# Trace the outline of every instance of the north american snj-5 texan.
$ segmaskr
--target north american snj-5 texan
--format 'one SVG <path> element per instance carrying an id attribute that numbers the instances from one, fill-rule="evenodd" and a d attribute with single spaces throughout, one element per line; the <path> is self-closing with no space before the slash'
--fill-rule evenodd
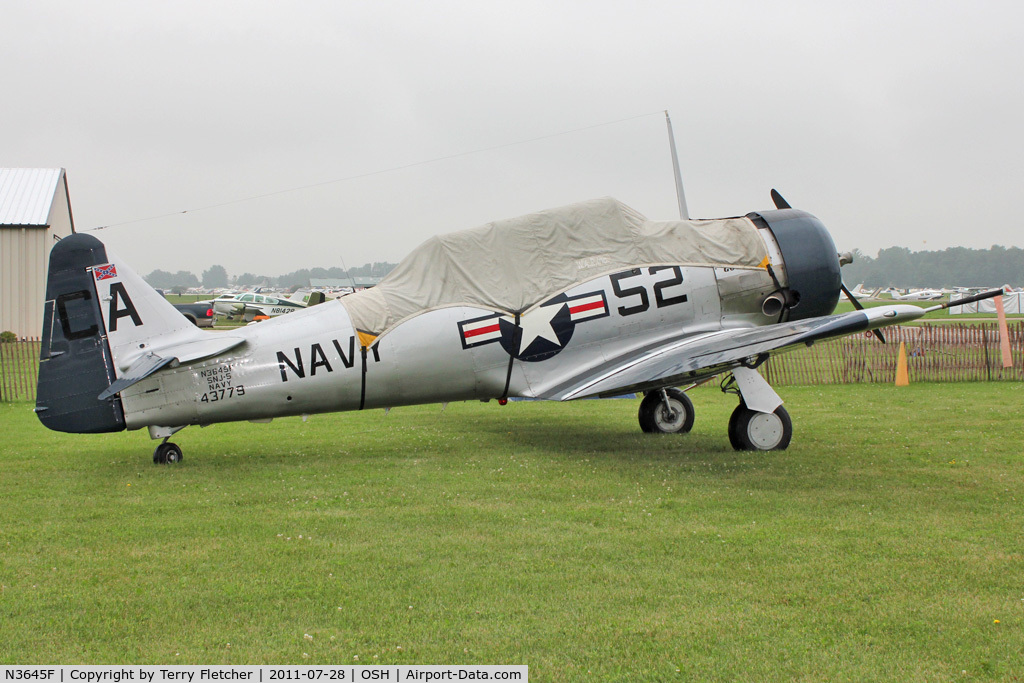
<path id="1" fill-rule="evenodd" d="M 76 233 L 54 245 L 50 257 L 36 411 L 44 426 L 65 432 L 92 433 L 148 428 L 151 438 L 163 440 L 153 455 L 155 463 L 178 462 L 183 453 L 169 438 L 185 426 L 416 404 L 523 397 L 559 401 L 646 391 L 639 408 L 639 426 L 646 432 L 683 433 L 694 425 L 694 405 L 681 389 L 719 375 L 740 400 L 728 424 L 728 438 L 735 449 L 768 450 L 787 448 L 793 427 L 781 399 L 756 370 L 772 354 L 827 339 L 914 320 L 949 303 L 926 308 L 897 304 L 833 315 L 842 290 L 840 254 L 822 223 L 808 213 L 793 209 L 773 190 L 776 208 L 727 219 L 652 221 L 613 199 L 594 200 L 431 238 L 415 250 L 375 288 L 228 332 L 199 331 L 94 236 Z M 954 305 L 999 295 L 997 290 L 958 301 Z"/>

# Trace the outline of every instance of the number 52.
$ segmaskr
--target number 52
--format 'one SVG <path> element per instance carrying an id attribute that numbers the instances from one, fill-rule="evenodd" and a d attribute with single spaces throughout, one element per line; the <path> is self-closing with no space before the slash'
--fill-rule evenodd
<path id="1" fill-rule="evenodd" d="M 621 316 L 629 316 L 647 311 L 650 307 L 650 300 L 646 288 L 642 285 L 623 287 L 621 281 L 641 275 L 641 268 L 611 275 L 610 278 L 615 295 L 621 299 L 629 297 L 639 296 L 639 302 L 630 306 L 619 306 L 618 311 Z M 656 307 L 660 308 L 685 302 L 689 299 L 685 293 L 673 296 L 665 296 L 664 290 L 683 283 L 683 277 L 680 266 L 656 266 L 648 268 L 648 274 L 653 275 L 660 271 L 670 271 L 670 277 L 655 282 L 653 286 Z"/>

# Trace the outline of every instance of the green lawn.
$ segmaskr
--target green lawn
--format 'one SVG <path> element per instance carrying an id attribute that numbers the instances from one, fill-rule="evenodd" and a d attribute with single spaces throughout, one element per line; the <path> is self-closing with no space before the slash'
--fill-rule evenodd
<path id="1" fill-rule="evenodd" d="M 783 388 L 796 430 L 788 452 L 739 454 L 729 449 L 724 427 L 735 400 L 709 388 L 694 391 L 698 420 L 693 434 L 672 438 L 640 434 L 632 400 L 430 406 L 275 421 L 188 429 L 174 437 L 186 454 L 180 466 L 154 467 L 146 433 L 67 436 L 42 429 L 27 403 L 0 404 L 0 663 L 377 663 L 528 664 L 532 680 L 1014 680 L 1024 676 L 1024 459 L 1020 435 L 1021 383 Z"/>

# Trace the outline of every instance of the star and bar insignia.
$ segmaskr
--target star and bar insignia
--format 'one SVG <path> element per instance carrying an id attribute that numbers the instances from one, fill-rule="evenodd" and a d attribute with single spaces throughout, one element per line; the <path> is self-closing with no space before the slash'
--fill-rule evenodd
<path id="1" fill-rule="evenodd" d="M 467 349 L 498 341 L 509 354 L 520 360 L 535 362 L 547 359 L 559 352 L 571 339 L 576 324 L 608 316 L 610 311 L 603 290 L 570 297 L 561 293 L 521 317 L 517 327 L 515 317 L 499 313 L 463 321 L 458 323 L 463 348 Z"/>

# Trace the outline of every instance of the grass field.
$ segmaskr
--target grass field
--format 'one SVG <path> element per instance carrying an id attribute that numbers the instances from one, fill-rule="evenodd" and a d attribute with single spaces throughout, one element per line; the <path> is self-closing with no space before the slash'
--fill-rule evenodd
<path id="1" fill-rule="evenodd" d="M 146 433 L 67 436 L 42 429 L 27 403 L 0 404 L 0 663 L 483 663 L 528 664 L 532 680 L 1020 680 L 1024 675 L 1024 455 L 1019 431 L 1024 386 L 1016 382 L 939 385 L 807 387 L 783 389 L 796 429 L 790 450 L 767 455 L 729 450 L 724 427 L 735 400 L 710 389 L 696 391 L 697 425 L 684 437 L 642 436 L 635 423 L 636 400 L 566 403 L 457 404 L 322 416 L 186 430 L 175 437 L 186 458 L 179 466 L 154 467 Z"/>

